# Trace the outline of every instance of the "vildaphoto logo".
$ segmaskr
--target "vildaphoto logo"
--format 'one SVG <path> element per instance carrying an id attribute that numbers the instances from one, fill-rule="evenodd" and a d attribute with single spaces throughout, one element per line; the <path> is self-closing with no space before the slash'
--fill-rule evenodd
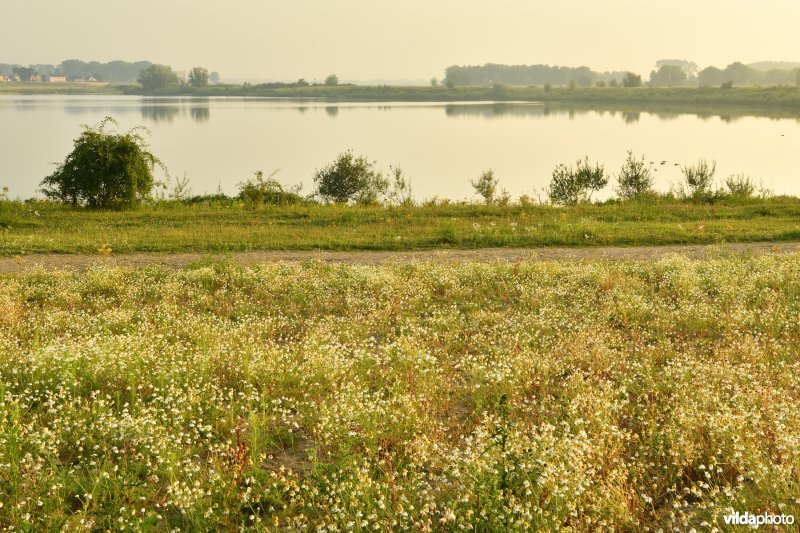
<path id="1" fill-rule="evenodd" d="M 756 515 L 748 512 L 743 513 L 733 512 L 723 517 L 726 525 L 746 525 L 751 526 L 774 525 L 791 525 L 795 523 L 795 517 L 792 515 L 774 515 L 766 513 Z"/>

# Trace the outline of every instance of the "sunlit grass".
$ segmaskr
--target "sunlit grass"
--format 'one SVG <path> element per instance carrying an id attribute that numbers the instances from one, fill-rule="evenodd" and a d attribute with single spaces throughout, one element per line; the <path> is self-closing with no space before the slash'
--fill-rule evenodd
<path id="1" fill-rule="evenodd" d="M 99 268 L 82 274 L 33 272 L 0 279 L 0 524 L 28 530 L 118 529 L 205 530 L 241 528 L 395 530 L 459 529 L 494 530 L 704 529 L 730 510 L 798 514 L 800 468 L 799 361 L 800 255 L 722 258 L 694 261 L 673 257 L 653 263 L 402 264 L 382 267 L 276 264 L 247 269 L 217 264 L 188 270 Z"/>
<path id="2" fill-rule="evenodd" d="M 257 250 L 400 250 L 438 248 L 641 245 L 800 240 L 800 199 L 785 197 L 769 199 L 725 200 L 712 205 L 672 200 L 618 203 L 561 208 L 546 206 L 488 206 L 460 204 L 397 208 L 320 205 L 246 207 L 242 202 L 211 203 L 188 206 L 176 203 L 157 204 L 130 211 L 96 211 L 51 205 L 0 202 L 0 256 L 47 252 L 70 253 L 96 253 L 98 247 L 109 246 L 115 254 L 133 252 L 227 252 Z"/>

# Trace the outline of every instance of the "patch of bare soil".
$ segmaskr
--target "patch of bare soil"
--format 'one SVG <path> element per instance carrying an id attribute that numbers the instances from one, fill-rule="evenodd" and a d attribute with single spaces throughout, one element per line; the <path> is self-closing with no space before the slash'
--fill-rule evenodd
<path id="1" fill-rule="evenodd" d="M 38 254 L 19 257 L 0 257 L 0 274 L 16 273 L 38 268 L 49 270 L 85 270 L 98 265 L 111 265 L 131 267 L 139 267 L 156 264 L 178 269 L 205 261 L 227 261 L 243 265 L 252 265 L 265 262 L 300 262 L 314 260 L 325 262 L 357 264 L 377 264 L 415 261 L 454 262 L 484 262 L 502 260 L 513 262 L 532 260 L 544 261 L 567 260 L 573 261 L 594 260 L 651 260 L 667 255 L 676 254 L 698 259 L 717 255 L 780 254 L 800 252 L 800 243 L 755 242 L 751 243 L 732 243 L 708 245 L 689 245 L 569 248 L 516 248 L 446 249 L 410 251 L 260 251 L 223 254 L 191 253 L 139 253 L 103 255 L 99 254 Z"/>

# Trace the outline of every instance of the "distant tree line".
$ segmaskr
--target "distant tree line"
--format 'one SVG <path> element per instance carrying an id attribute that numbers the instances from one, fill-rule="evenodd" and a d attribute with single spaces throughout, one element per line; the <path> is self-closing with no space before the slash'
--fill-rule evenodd
<path id="1" fill-rule="evenodd" d="M 735 62 L 722 69 L 712 66 L 707 67 L 698 73 L 697 82 L 701 85 L 721 85 L 727 83 L 739 85 L 784 85 L 795 84 L 800 85 L 800 68 L 769 68 L 765 70 L 739 62 Z M 770 66 L 769 62 L 761 65 Z"/>
<path id="2" fill-rule="evenodd" d="M 602 81 L 607 83 L 613 80 L 622 80 L 626 72 L 596 72 L 586 66 L 574 67 L 554 66 L 541 64 L 537 65 L 507 65 L 491 64 L 471 66 L 462 66 L 454 65 L 446 68 L 444 82 L 447 85 L 467 86 L 501 84 L 524 86 L 549 84 L 556 85 L 564 85 L 573 84 L 587 87 Z"/>
<path id="3" fill-rule="evenodd" d="M 129 62 L 123 61 L 113 61 L 105 63 L 94 61 L 88 62 L 76 59 L 68 59 L 56 65 L 46 64 L 38 64 L 26 66 L 14 64 L 0 64 L 0 73 L 8 76 L 17 75 L 21 81 L 29 81 L 33 75 L 48 76 L 64 76 L 69 80 L 81 79 L 85 80 L 92 79 L 100 81 L 124 83 L 136 81 L 141 70 L 153 64 L 148 61 Z"/>
<path id="4" fill-rule="evenodd" d="M 547 85 L 558 85 L 574 87 L 605 86 L 637 87 L 643 85 L 640 75 L 629 72 L 597 72 L 585 66 L 573 67 L 542 65 L 516 65 L 486 64 L 473 66 L 462 66 L 454 65 L 447 68 L 442 83 L 451 87 L 460 86 L 488 86 L 502 84 L 519 86 Z M 664 59 L 657 61 L 646 85 L 664 87 L 694 85 L 732 86 L 737 85 L 800 85 L 800 63 L 778 62 L 762 62 L 746 65 L 740 62 L 735 62 L 722 69 L 712 66 L 700 70 L 696 62 L 680 59 Z"/>

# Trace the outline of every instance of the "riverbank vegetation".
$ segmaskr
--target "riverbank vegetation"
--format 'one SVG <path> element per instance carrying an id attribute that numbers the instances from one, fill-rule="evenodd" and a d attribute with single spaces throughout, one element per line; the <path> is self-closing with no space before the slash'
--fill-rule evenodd
<path id="1" fill-rule="evenodd" d="M 83 273 L 32 273 L 0 277 L 0 417 L 0 523 L 22 530 L 246 530 L 404 530 L 685 530 L 724 527 L 723 516 L 733 511 L 797 515 L 800 439 L 797 322 L 786 319 L 799 314 L 800 256 L 689 260 L 673 257 L 653 262 L 515 263 L 440 265 L 419 263 L 376 267 L 268 264 L 247 270 L 222 264 L 175 271 L 154 266 L 139 270 L 99 268 Z"/>
<path id="2" fill-rule="evenodd" d="M 113 253 L 186 251 L 216 253 L 255 250 L 401 250 L 446 248 L 641 245 L 800 240 L 800 199 L 788 197 L 760 198 L 727 197 L 708 202 L 665 195 L 626 201 L 615 200 L 564 207 L 536 204 L 529 197 L 505 205 L 431 200 L 422 204 L 401 206 L 318 204 L 305 201 L 280 205 L 251 203 L 244 199 L 220 196 L 155 201 L 127 211 L 99 210 L 41 202 L 26 203 L 15 201 L 0 202 L 0 255 L 11 256 L 39 253 L 94 253 L 106 245 Z"/>

